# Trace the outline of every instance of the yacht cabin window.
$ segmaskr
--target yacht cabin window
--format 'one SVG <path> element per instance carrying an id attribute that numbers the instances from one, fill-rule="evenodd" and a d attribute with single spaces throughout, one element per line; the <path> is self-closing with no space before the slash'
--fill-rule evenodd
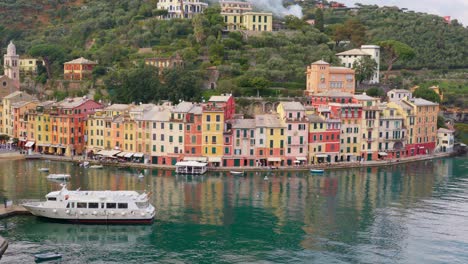
<path id="1" fill-rule="evenodd" d="M 87 208 L 87 203 L 77 203 L 77 208 Z"/>
<path id="2" fill-rule="evenodd" d="M 128 208 L 128 204 L 126 203 L 118 203 L 118 208 L 121 209 L 127 209 Z"/>
<path id="3" fill-rule="evenodd" d="M 99 203 L 88 203 L 88 208 L 99 208 Z"/>
<path id="4" fill-rule="evenodd" d="M 47 200 L 50 201 L 56 201 L 57 200 L 56 197 L 48 197 Z"/>
<path id="5" fill-rule="evenodd" d="M 116 203 L 107 203 L 106 206 L 107 209 L 115 209 L 116 207 Z"/>

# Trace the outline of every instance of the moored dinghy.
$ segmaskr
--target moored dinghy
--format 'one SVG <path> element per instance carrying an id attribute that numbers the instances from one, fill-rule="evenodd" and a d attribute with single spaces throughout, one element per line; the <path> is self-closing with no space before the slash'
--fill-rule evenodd
<path id="1" fill-rule="evenodd" d="M 41 172 L 49 172 L 49 168 L 46 168 L 45 167 L 37 169 Z"/>
<path id="2" fill-rule="evenodd" d="M 61 259 L 62 257 L 63 256 L 59 253 L 53 252 L 46 252 L 48 253 L 44 253 L 36 254 L 34 255 L 35 259 L 35 262 L 40 262 L 54 260 Z"/>
<path id="3" fill-rule="evenodd" d="M 239 175 L 239 176 L 244 174 L 244 172 L 242 171 L 231 171 L 229 172 L 233 175 Z"/>
<path id="4" fill-rule="evenodd" d="M 47 179 L 56 180 L 66 180 L 72 177 L 70 176 L 72 175 L 67 174 L 49 174 L 47 177 Z"/>
<path id="5" fill-rule="evenodd" d="M 310 172 L 316 174 L 323 174 L 324 172 L 324 170 L 322 169 L 310 169 Z"/>

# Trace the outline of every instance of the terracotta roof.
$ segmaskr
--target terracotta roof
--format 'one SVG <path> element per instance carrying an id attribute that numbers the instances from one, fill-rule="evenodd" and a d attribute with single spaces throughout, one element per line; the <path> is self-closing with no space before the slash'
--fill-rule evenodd
<path id="1" fill-rule="evenodd" d="M 323 65 L 324 64 L 329 65 L 329 63 L 325 61 L 321 60 L 318 61 L 314 62 L 313 61 L 312 65 Z"/>

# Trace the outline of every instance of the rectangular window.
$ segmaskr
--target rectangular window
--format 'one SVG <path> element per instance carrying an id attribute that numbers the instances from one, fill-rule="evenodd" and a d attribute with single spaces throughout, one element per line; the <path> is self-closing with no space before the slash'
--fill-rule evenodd
<path id="1" fill-rule="evenodd" d="M 87 203 L 82 203 L 78 202 L 77 204 L 77 208 L 87 208 Z"/>
<path id="2" fill-rule="evenodd" d="M 128 208 L 128 204 L 126 203 L 118 203 L 118 208 L 121 209 L 127 209 Z"/>
<path id="3" fill-rule="evenodd" d="M 97 203 L 88 203 L 88 208 L 99 208 L 99 204 Z"/>

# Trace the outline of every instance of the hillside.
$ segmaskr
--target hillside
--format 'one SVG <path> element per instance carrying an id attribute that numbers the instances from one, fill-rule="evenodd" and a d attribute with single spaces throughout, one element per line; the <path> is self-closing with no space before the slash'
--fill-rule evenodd
<path id="1" fill-rule="evenodd" d="M 352 42 L 346 46 L 331 44 L 336 42 L 334 28 L 352 18 L 365 26 L 359 39 L 368 43 L 374 43 L 380 40 L 395 39 L 410 45 L 415 51 L 416 57 L 410 61 L 396 64 L 396 68 L 424 69 L 436 69 L 468 68 L 468 30 L 455 21 L 450 25 L 443 22 L 442 17 L 412 12 L 404 12 L 396 8 L 378 8 L 374 6 L 363 6 L 358 11 L 348 10 L 328 10 L 324 11 L 325 29 L 324 33 L 298 19 L 290 18 L 283 20 L 286 29 L 279 32 L 256 34 L 247 38 L 238 32 L 222 33 L 223 21 L 216 9 L 210 8 L 206 14 L 198 19 L 162 21 L 157 19 L 156 0 L 82 0 L 36 0 L 34 5 L 25 0 L 9 0 L 0 2 L 0 20 L 9 22 L 0 26 L 1 44 L 4 49 L 10 39 L 14 39 L 19 53 L 29 53 L 32 47 L 44 44 L 60 51 L 51 66 L 53 78 L 61 78 L 62 62 L 81 56 L 98 61 L 100 66 L 95 73 L 96 80 L 102 80 L 113 101 L 142 101 L 167 99 L 176 100 L 182 98 L 200 100 L 200 87 L 209 66 L 216 66 L 219 72 L 218 88 L 215 92 L 232 92 L 237 95 L 281 95 L 292 96 L 301 94 L 305 81 L 304 71 L 306 66 L 316 60 L 323 59 L 336 63 L 335 53 L 359 44 Z M 166 73 L 167 81 L 152 85 L 155 96 L 148 97 L 133 84 L 114 80 L 124 80 L 129 77 L 138 79 L 145 70 L 130 72 L 126 69 L 135 68 L 146 57 L 173 55 L 179 53 L 185 61 L 185 69 Z M 314 18 L 315 10 L 304 8 L 305 18 Z M 149 48 L 154 52 L 148 54 L 138 54 L 139 48 Z M 191 84 L 189 90 L 177 84 L 183 82 Z M 46 82 L 45 72 L 41 70 L 42 76 L 37 81 Z M 123 99 L 117 95 L 127 95 Z"/>

